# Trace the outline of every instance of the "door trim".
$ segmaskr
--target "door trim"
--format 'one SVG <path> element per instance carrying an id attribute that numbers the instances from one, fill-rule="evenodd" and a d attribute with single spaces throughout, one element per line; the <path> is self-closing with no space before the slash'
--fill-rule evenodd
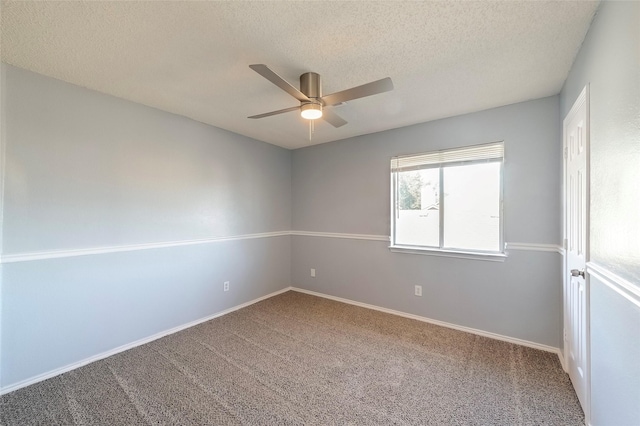
<path id="1" fill-rule="evenodd" d="M 563 367 L 568 373 L 568 353 L 566 349 L 567 335 L 567 313 L 565 309 L 567 305 L 566 297 L 569 271 L 567 265 L 567 228 L 566 224 L 567 216 L 566 194 L 567 190 L 567 125 L 575 116 L 580 108 L 585 104 L 585 128 L 586 172 L 585 185 L 586 195 L 585 253 L 585 264 L 589 264 L 590 258 L 590 104 L 589 85 L 587 84 L 583 89 L 563 121 L 562 148 L 562 231 L 563 235 L 562 272 L 563 322 L 563 340 L 562 345 Z M 591 403 L 591 361 L 590 350 L 591 344 L 590 321 L 590 281 L 589 268 L 585 267 L 585 290 L 586 354 L 586 372 L 585 407 L 583 407 L 586 425 L 591 425 L 591 415 L 590 411 Z"/>

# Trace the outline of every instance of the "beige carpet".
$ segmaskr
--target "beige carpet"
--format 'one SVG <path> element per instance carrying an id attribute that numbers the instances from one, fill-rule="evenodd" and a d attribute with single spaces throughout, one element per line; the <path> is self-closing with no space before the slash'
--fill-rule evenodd
<path id="1" fill-rule="evenodd" d="M 141 425 L 145 424 L 188 425 L 260 424 L 265 425 L 392 425 L 584 425 L 584 417 L 567 376 L 562 370 L 556 355 L 295 292 L 288 292 L 222 317 L 6 395 L 0 398 L 0 423 L 4 425 Z"/>

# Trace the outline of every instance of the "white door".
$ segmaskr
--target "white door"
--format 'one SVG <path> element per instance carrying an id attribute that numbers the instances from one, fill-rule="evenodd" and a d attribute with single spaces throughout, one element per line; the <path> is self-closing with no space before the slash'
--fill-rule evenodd
<path id="1" fill-rule="evenodd" d="M 585 276 L 585 270 L 588 242 L 588 167 L 588 100 L 585 88 L 564 121 L 565 192 L 565 238 L 566 260 L 564 288 L 565 336 L 565 359 L 567 363 L 568 372 L 583 409 L 587 411 L 587 378 L 588 294 Z"/>

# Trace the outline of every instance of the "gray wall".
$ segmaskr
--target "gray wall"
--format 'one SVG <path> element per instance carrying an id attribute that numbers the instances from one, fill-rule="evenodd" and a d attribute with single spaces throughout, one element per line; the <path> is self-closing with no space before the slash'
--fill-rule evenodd
<path id="1" fill-rule="evenodd" d="M 390 235 L 390 160 L 391 156 L 504 140 L 505 144 L 505 233 L 507 242 L 560 245 L 560 174 L 561 136 L 559 98 L 555 96 L 542 99 L 297 150 L 293 151 L 293 226 L 295 230 L 351 234 Z M 525 340 L 557 348 L 561 343 L 561 262 L 558 253 L 533 251 L 511 251 L 504 263 L 438 257 L 389 252 L 386 242 L 294 236 L 292 244 L 292 282 L 294 286 Z M 422 284 L 424 297 L 413 296 L 413 287 Z M 317 278 L 310 278 L 309 268 L 317 269 Z"/>
<path id="2" fill-rule="evenodd" d="M 640 2 L 603 2 L 586 37 L 561 93 L 562 118 L 566 115 L 584 86 L 590 84 L 591 197 L 590 220 L 590 258 L 594 262 L 636 282 L 640 282 L 640 197 L 637 192 L 640 185 L 640 92 Z"/>
<path id="3" fill-rule="evenodd" d="M 3 142 L 5 150 L 3 256 L 43 252 L 54 255 L 60 251 L 203 239 L 290 230 L 291 226 L 291 152 L 178 116 L 105 95 L 3 64 Z M 32 377 L 263 296 L 290 285 L 290 236 L 263 238 L 3 264 L 1 327 L 1 387 L 6 387 Z M 222 282 L 231 280 L 231 291 L 222 292 Z"/>
<path id="4" fill-rule="evenodd" d="M 591 348 L 591 424 L 595 426 L 620 425 L 640 425 L 640 298 L 636 298 L 635 303 L 624 297 L 596 277 L 590 276 Z"/>
<path id="5" fill-rule="evenodd" d="M 590 260 L 601 268 L 618 275 L 640 289 L 640 6 L 640 2 L 603 2 L 599 9 L 561 92 L 561 109 L 564 117 L 583 88 L 588 83 L 590 88 L 590 116 L 591 134 L 590 187 L 591 195 Z M 592 411 L 592 421 L 594 425 L 640 424 L 640 301 L 631 297 L 624 297 L 602 281 L 592 276 L 590 280 Z"/>
<path id="6" fill-rule="evenodd" d="M 637 286 L 640 279 L 640 46 L 640 3 L 604 2 L 600 8 L 559 97 L 552 97 L 290 152 L 190 120 L 93 92 L 2 64 L 1 131 L 4 152 L 1 241 L 3 255 L 121 246 L 290 230 L 379 235 L 389 235 L 389 158 L 398 155 L 500 140 L 505 140 L 505 240 L 519 243 L 560 244 L 560 189 L 561 121 L 584 85 L 591 84 L 591 261 Z M 304 236 L 276 237 L 0 264 L 0 386 L 5 387 L 292 285 L 299 287 L 555 347 L 561 347 L 561 257 L 554 252 L 512 251 L 504 263 L 392 253 L 385 242 Z M 640 306 L 591 276 L 592 423 L 596 424 L 640 424 Z M 413 296 L 413 285 L 423 285 L 423 298 Z M 231 280 L 231 292 L 222 293 L 221 282 Z M 309 268 L 316 268 L 317 278 L 309 277 Z"/>

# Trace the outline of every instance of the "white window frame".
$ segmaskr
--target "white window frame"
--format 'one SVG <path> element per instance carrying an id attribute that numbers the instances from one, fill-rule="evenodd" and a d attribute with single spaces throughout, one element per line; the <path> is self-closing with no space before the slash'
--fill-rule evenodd
<path id="1" fill-rule="evenodd" d="M 505 251 L 503 198 L 504 182 L 504 141 L 429 152 L 418 154 L 396 156 L 391 159 L 391 232 L 389 249 L 393 252 L 428 255 L 496 261 L 503 261 L 507 256 Z M 500 162 L 500 170 L 499 243 L 500 251 L 492 251 L 451 248 L 444 247 L 444 212 L 446 207 L 444 201 L 444 183 L 443 174 L 445 167 L 486 163 L 491 162 Z M 427 168 L 438 168 L 440 173 L 439 186 L 439 247 L 429 246 L 396 244 L 396 228 L 398 197 L 398 172 L 422 169 Z"/>

